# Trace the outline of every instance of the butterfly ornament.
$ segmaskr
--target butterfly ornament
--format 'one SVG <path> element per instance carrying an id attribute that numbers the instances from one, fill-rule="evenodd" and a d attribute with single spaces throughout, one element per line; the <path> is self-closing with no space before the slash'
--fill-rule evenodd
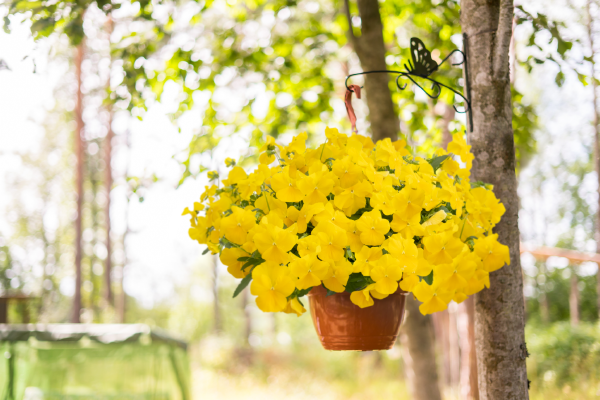
<path id="1" fill-rule="evenodd" d="M 348 92 L 354 92 L 353 88 L 357 85 L 348 85 L 349 79 L 354 76 L 376 73 L 390 73 L 397 74 L 396 81 L 397 87 L 401 90 L 405 90 L 408 84 L 400 85 L 400 78 L 406 78 L 421 89 L 430 98 L 435 99 L 439 97 L 443 87 L 451 91 L 464 100 L 464 109 L 460 110 L 453 104 L 454 110 L 459 113 L 466 113 L 470 111 L 470 102 L 468 98 L 455 89 L 433 79 L 430 76 L 439 69 L 441 65 L 451 57 L 455 53 L 460 53 L 462 56 L 462 61 L 458 63 L 452 63 L 453 66 L 464 65 L 466 80 L 468 83 L 468 72 L 465 54 L 461 50 L 455 49 L 445 58 L 438 64 L 432 57 L 430 52 L 419 38 L 414 37 L 410 39 L 410 48 L 412 61 L 408 60 L 408 65 L 404 64 L 406 71 L 381 70 L 367 71 L 348 75 L 345 82 L 346 87 Z M 425 89 L 415 79 L 431 81 L 431 92 Z M 471 128 L 473 123 L 470 123 Z M 469 92 L 467 86 L 467 93 Z"/>

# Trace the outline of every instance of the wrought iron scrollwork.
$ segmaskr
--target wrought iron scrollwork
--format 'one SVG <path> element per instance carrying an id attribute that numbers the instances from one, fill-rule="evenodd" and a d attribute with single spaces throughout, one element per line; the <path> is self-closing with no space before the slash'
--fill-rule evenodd
<path id="1" fill-rule="evenodd" d="M 451 91 L 463 99 L 465 105 L 463 110 L 459 110 L 454 104 L 453 106 L 454 110 L 459 113 L 470 113 L 471 105 L 469 99 L 460 92 L 453 88 L 437 81 L 431 78 L 430 75 L 437 71 L 454 53 L 460 53 L 462 56 L 462 61 L 451 64 L 454 66 L 464 65 L 465 75 L 468 80 L 468 73 L 465 53 L 458 49 L 452 50 L 439 64 L 431 58 L 431 53 L 420 39 L 412 37 L 411 40 L 411 49 L 412 63 L 409 59 L 408 64 L 404 64 L 406 71 L 384 70 L 380 70 L 366 71 L 348 75 L 345 81 L 346 89 L 352 91 L 349 85 L 349 79 L 355 76 L 379 73 L 386 73 L 397 74 L 395 81 L 398 89 L 405 90 L 408 83 L 400 84 L 400 79 L 408 79 L 425 93 L 430 98 L 435 99 L 439 97 L 443 87 Z M 417 77 L 432 82 L 431 92 L 422 87 L 413 77 Z"/>

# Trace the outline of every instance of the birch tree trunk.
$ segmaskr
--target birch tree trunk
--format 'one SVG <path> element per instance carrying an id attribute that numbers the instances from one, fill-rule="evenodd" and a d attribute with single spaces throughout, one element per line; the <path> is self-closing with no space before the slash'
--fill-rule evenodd
<path id="1" fill-rule="evenodd" d="M 521 400 L 528 399 L 526 364 L 527 354 L 524 335 L 524 316 L 523 287 L 519 249 L 518 208 L 517 185 L 515 173 L 515 155 L 512 125 L 511 93 L 509 71 L 509 48 L 512 34 L 513 0 L 462 0 L 461 22 L 466 44 L 473 124 L 469 139 L 475 157 L 472 178 L 493 184 L 495 193 L 507 209 L 496 229 L 500 242 L 509 245 L 511 264 L 490 274 L 490 287 L 477 294 L 475 324 L 480 400 Z"/>
<path id="2" fill-rule="evenodd" d="M 76 48 L 74 60 L 77 85 L 75 110 L 74 110 L 76 126 L 74 134 L 74 138 L 76 159 L 76 176 L 77 214 L 75 221 L 75 289 L 71 322 L 75 323 L 79 323 L 82 306 L 81 295 L 82 269 L 81 269 L 83 252 L 81 240 L 82 240 L 82 224 L 83 198 L 84 162 L 83 133 L 84 129 L 83 114 L 82 71 L 82 65 L 84 57 L 85 43 L 84 38 Z"/>

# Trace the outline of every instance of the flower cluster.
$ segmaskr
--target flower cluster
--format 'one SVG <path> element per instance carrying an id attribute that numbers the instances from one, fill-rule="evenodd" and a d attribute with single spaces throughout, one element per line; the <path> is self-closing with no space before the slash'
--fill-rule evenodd
<path id="1" fill-rule="evenodd" d="M 306 148 L 307 133 L 296 136 L 288 146 L 280 146 L 270 136 L 261 150 L 258 167 L 249 174 L 231 159 L 225 161 L 231 169 L 227 178 L 221 181 L 222 187 L 209 185 L 191 210 L 186 208 L 183 214 L 191 215 L 189 237 L 208 246 L 207 251 L 217 254 L 233 276 L 242 280 L 234 295 L 239 294 L 248 284 L 259 308 L 266 312 L 282 312 L 301 314 L 305 311 L 300 299 L 316 286 L 322 285 L 330 292 L 350 292 L 351 301 L 360 307 L 368 307 L 398 290 L 412 292 L 421 303 L 420 310 L 424 314 L 445 310 L 450 301 L 460 302 L 489 285 L 489 273 L 510 262 L 508 248 L 498 242 L 492 230 L 506 210 L 495 196 L 490 185 L 469 180 L 473 156 L 462 135 L 456 134 L 446 150 L 438 149 L 430 160 L 411 155 L 404 141 L 381 140 L 376 145 L 367 137 L 357 135 L 347 136 L 327 127 L 327 142 L 315 149 Z M 211 180 L 220 179 L 215 171 L 209 173 Z"/>

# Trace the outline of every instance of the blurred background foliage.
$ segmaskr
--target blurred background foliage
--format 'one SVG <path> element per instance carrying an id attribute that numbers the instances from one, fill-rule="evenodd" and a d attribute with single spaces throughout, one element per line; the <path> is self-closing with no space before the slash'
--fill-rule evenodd
<path id="1" fill-rule="evenodd" d="M 171 294 L 149 303 L 127 291 L 127 284 L 148 273 L 131 254 L 140 228 L 131 222 L 141 203 L 151 201 L 160 188 L 192 187 L 197 195 L 208 182 L 202 173 L 212 168 L 225 172 L 224 157 L 243 158 L 242 166 L 256 162 L 254 154 L 270 134 L 285 143 L 297 132 L 308 131 L 312 145 L 322 142 L 326 124 L 350 132 L 342 99 L 345 75 L 361 71 L 358 59 L 347 44 L 348 25 L 341 0 L 165 1 L 37 1 L 11 0 L 0 6 L 6 32 L 26 25 L 39 46 L 46 46 L 47 53 L 32 65 L 46 57 L 62 65 L 63 75 L 54 88 L 54 103 L 37 122 L 42 132 L 34 151 L 0 155 L 18 166 L 19 174 L 4 179 L 12 198 L 4 213 L 10 229 L 0 230 L 0 283 L 3 293 L 24 293 L 33 298 L 28 303 L 12 303 L 8 313 L 11 321 L 68 322 L 73 294 L 74 233 L 72 215 L 76 199 L 73 189 L 73 46 L 85 46 L 85 134 L 86 176 L 84 194 L 83 322 L 141 322 L 169 329 L 192 343 L 196 387 L 226 399 L 241 396 L 301 398 L 401 398 L 406 393 L 402 345 L 382 354 L 334 354 L 321 351 L 309 318 L 261 314 L 247 295 L 231 299 L 235 282 L 215 259 L 193 251 L 185 261 L 173 257 L 173 264 L 189 266 L 185 279 L 173 279 Z M 598 206 L 590 98 L 594 74 L 587 33 L 590 16 L 583 13 L 582 3 L 556 0 L 517 5 L 512 47 L 513 119 L 520 185 L 522 242 L 593 252 Z M 523 258 L 532 398 L 589 398 L 600 393 L 596 264 L 571 265 L 563 259 L 536 260 L 525 254 Z M 409 57 L 409 38 L 420 37 L 438 61 L 462 45 L 458 1 L 447 0 L 387 1 L 380 1 L 389 70 L 402 70 Z M 403 133 L 416 152 L 427 153 L 444 141 L 444 135 L 464 129 L 465 117 L 451 109 L 457 99 L 445 94 L 435 101 L 410 87 L 401 92 L 390 82 Z M 160 104 L 169 119 L 177 145 L 171 155 L 177 164 L 174 181 L 151 159 L 143 169 L 132 167 L 136 158 L 135 124 L 150 120 Z M 105 244 L 104 171 L 114 169 L 113 197 L 118 198 L 114 218 L 121 223 L 112 236 L 113 248 L 109 254 Z M 443 83 L 462 89 L 462 68 L 445 64 L 435 76 Z M 115 117 L 115 163 L 107 166 L 104 158 L 106 123 Z M 118 297 L 110 304 L 103 296 L 105 258 L 113 259 L 112 285 Z M 365 103 L 355 100 L 360 133 L 370 132 Z M 353 33 L 360 35 L 360 19 L 354 2 L 349 2 Z M 572 324 L 570 296 L 577 290 L 579 323 Z M 455 387 L 446 388 L 447 398 L 459 398 Z"/>

